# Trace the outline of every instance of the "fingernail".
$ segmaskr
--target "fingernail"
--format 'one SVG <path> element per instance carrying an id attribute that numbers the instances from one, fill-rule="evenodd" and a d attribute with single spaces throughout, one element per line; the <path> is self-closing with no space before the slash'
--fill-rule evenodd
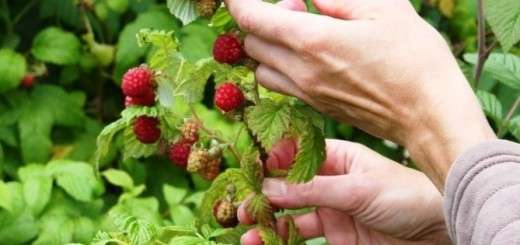
<path id="1" fill-rule="evenodd" d="M 278 179 L 270 178 L 266 178 L 263 183 L 263 187 L 262 191 L 265 195 L 273 197 L 280 196 L 285 196 L 287 193 L 287 184 L 283 181 Z"/>

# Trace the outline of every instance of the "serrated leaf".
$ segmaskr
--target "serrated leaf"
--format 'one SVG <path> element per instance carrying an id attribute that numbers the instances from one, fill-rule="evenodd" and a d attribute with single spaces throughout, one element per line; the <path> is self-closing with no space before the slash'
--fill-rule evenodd
<path id="1" fill-rule="evenodd" d="M 495 79 L 504 84 L 514 89 L 520 89 L 520 57 L 510 54 L 492 53 L 489 57 L 484 67 L 484 71 L 492 75 Z M 476 65 L 478 60 L 478 54 L 464 54 L 464 60 L 465 60 L 473 65 Z"/>
<path id="2" fill-rule="evenodd" d="M 13 211 L 14 212 L 0 211 L 0 242 L 7 244 L 24 244 L 28 242 L 38 235 L 38 226 L 33 215 L 30 210 L 25 208 L 22 192 L 22 187 L 20 183 L 16 182 L 11 182 L 6 184 L 11 196 Z"/>
<path id="3" fill-rule="evenodd" d="M 215 70 L 214 66 L 215 64 L 212 59 L 203 59 L 205 60 L 200 60 L 194 65 L 193 70 L 189 79 L 181 79 L 176 88 L 175 89 L 175 94 L 179 95 L 184 97 L 187 103 L 192 103 L 199 102 L 203 99 L 206 83 L 214 71 Z"/>
<path id="4" fill-rule="evenodd" d="M 170 11 L 170 13 L 180 20 L 185 25 L 186 25 L 196 20 L 199 16 L 196 8 L 196 1 L 188 0 L 168 0 L 167 2 L 167 6 Z"/>
<path id="5" fill-rule="evenodd" d="M 11 212 L 13 209 L 12 196 L 10 191 L 7 185 L 1 179 L 0 181 L 0 207 L 1 207 L 6 210 Z"/>
<path id="6" fill-rule="evenodd" d="M 501 102 L 500 102 L 496 96 L 488 92 L 482 90 L 478 90 L 480 91 L 477 91 L 477 96 L 480 102 L 482 108 L 485 114 L 494 121 L 497 126 L 498 126 L 502 125 L 503 117 L 503 111 Z"/>
<path id="7" fill-rule="evenodd" d="M 144 144 L 139 141 L 136 137 L 131 127 L 127 127 L 123 132 L 123 158 L 125 159 L 147 157 L 151 156 L 157 152 L 157 143 L 153 144 Z"/>
<path id="8" fill-rule="evenodd" d="M 66 213 L 62 211 L 54 211 L 56 212 L 47 213 L 42 217 L 39 223 L 41 228 L 40 234 L 37 240 L 32 244 L 39 245 L 54 245 L 65 244 L 72 241 L 74 228 L 74 223 L 72 219 L 70 219 Z"/>
<path id="9" fill-rule="evenodd" d="M 258 226 L 257 229 L 259 230 L 260 236 L 263 242 L 263 244 L 276 245 L 284 245 L 284 242 L 282 238 L 271 228 L 267 226 Z"/>
<path id="10" fill-rule="evenodd" d="M 252 146 L 243 155 L 240 163 L 243 174 L 248 184 L 250 189 L 254 190 L 256 193 L 260 193 L 262 189 L 262 182 L 264 177 L 263 173 L 263 169 L 259 162 L 259 153 Z"/>
<path id="11" fill-rule="evenodd" d="M 232 27 L 237 25 L 227 8 L 222 7 L 218 9 L 212 17 L 209 25 L 214 28 L 215 28 L 221 32 L 225 30 L 229 30 Z"/>
<path id="12" fill-rule="evenodd" d="M 514 0 L 485 0 L 484 3 L 485 15 L 487 20 L 493 31 L 502 45 L 503 50 L 507 52 L 512 47 L 520 40 L 520 1 Z"/>
<path id="13" fill-rule="evenodd" d="M 56 160 L 48 163 L 46 167 L 46 171 L 55 178 L 58 185 L 62 188 L 70 195 L 77 200 L 87 202 L 92 200 L 95 190 L 97 187 L 98 183 L 93 170 L 92 166 L 86 163 L 67 160 Z"/>
<path id="14" fill-rule="evenodd" d="M 132 22 L 126 25 L 124 29 L 120 33 L 116 49 L 116 63 L 114 79 L 117 83 L 127 69 L 137 64 L 142 56 L 146 54 L 147 49 L 139 48 L 136 38 L 136 34 L 143 28 L 149 28 L 169 31 L 178 28 L 177 22 L 166 12 L 152 8 L 150 11 L 139 14 L 137 18 Z"/>
<path id="15" fill-rule="evenodd" d="M 131 177 L 125 172 L 121 170 L 113 169 L 109 169 L 104 171 L 103 170 L 102 174 L 110 183 L 117 186 L 122 187 L 127 191 L 131 191 L 134 187 L 134 183 Z"/>
<path id="16" fill-rule="evenodd" d="M 306 239 L 300 235 L 300 234 L 297 227 L 296 226 L 293 218 L 292 217 L 288 217 L 288 221 L 287 226 L 288 234 L 287 245 L 301 245 L 305 244 Z"/>
<path id="17" fill-rule="evenodd" d="M 112 146 L 112 142 L 114 138 L 114 136 L 125 128 L 127 124 L 124 119 L 120 119 L 116 121 L 105 127 L 99 135 L 96 142 L 97 148 L 95 155 L 95 161 L 98 166 L 99 162 L 103 160 L 109 153 Z"/>
<path id="18" fill-rule="evenodd" d="M 31 51 L 34 56 L 40 60 L 60 65 L 69 65 L 76 64 L 79 60 L 81 56 L 81 44 L 78 38 L 74 34 L 64 31 L 57 27 L 48 27 L 40 32 L 33 41 L 33 45 Z"/>
<path id="19" fill-rule="evenodd" d="M 8 49 L 0 49 L 0 74 L 3 74 L 0 77 L 0 93 L 16 88 L 20 83 L 22 79 L 26 72 L 26 63 L 25 58 L 21 55 L 12 50 Z"/>
<path id="20" fill-rule="evenodd" d="M 199 237 L 193 236 L 180 236 L 172 239 L 169 244 L 174 245 L 180 244 L 187 245 L 209 245 L 213 244 L 211 242 Z"/>
<path id="21" fill-rule="evenodd" d="M 270 100 L 262 100 L 259 104 L 248 108 L 246 112 L 246 120 L 249 128 L 268 152 L 270 151 L 275 144 L 289 131 L 291 108 L 286 104 L 278 104 Z"/>
<path id="22" fill-rule="evenodd" d="M 28 165 L 18 170 L 18 175 L 20 178 L 22 183 L 24 199 L 27 204 L 31 209 L 35 215 L 38 215 L 46 206 L 49 201 L 51 196 L 52 186 L 52 178 L 45 170 L 45 166 L 41 165 Z"/>
<path id="23" fill-rule="evenodd" d="M 183 205 L 175 205 L 170 207 L 170 216 L 172 220 L 175 225 L 182 225 L 187 226 L 192 224 L 193 223 L 194 215 L 191 210 L 187 207 Z"/>
<path id="24" fill-rule="evenodd" d="M 263 194 L 255 194 L 249 201 L 246 210 L 253 220 L 262 225 L 268 226 L 272 224 L 274 216 L 273 215 L 273 210 L 267 197 Z"/>
<path id="25" fill-rule="evenodd" d="M 129 107 L 125 109 L 121 112 L 121 117 L 129 124 L 134 119 L 140 116 L 159 117 L 159 109 L 156 107 L 146 107 L 132 106 L 134 107 Z"/>
<path id="26" fill-rule="evenodd" d="M 242 173 L 240 169 L 228 169 L 223 173 L 218 176 L 213 182 L 210 188 L 207 190 L 200 207 L 198 217 L 201 223 L 209 223 L 214 220 L 213 213 L 213 209 L 214 203 L 220 199 L 225 196 L 226 190 L 229 184 L 233 184 L 236 189 L 236 201 L 240 201 L 245 199 L 252 191 L 249 186 Z"/>
<path id="27" fill-rule="evenodd" d="M 295 127 L 297 131 L 297 135 L 294 136 L 298 138 L 298 151 L 295 157 L 294 163 L 289 171 L 287 179 L 290 183 L 297 183 L 308 182 L 316 175 L 325 159 L 325 139 L 321 130 L 311 124 L 307 121 L 300 121 Z"/>
<path id="28" fill-rule="evenodd" d="M 138 244 L 136 245 L 144 244 L 148 244 L 155 239 L 158 234 L 157 229 L 154 225 L 142 220 L 124 213 L 120 213 L 112 211 L 109 214 L 113 221 L 120 231 L 126 232 L 131 244 Z"/>

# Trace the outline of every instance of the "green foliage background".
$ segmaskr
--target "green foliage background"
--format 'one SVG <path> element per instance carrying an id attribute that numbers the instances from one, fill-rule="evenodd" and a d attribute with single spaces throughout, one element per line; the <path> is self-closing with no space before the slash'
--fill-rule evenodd
<path id="1" fill-rule="evenodd" d="M 145 61 L 151 49 L 138 47 L 135 35 L 143 28 L 173 31 L 180 42 L 180 51 L 186 59 L 194 62 L 211 56 L 211 46 L 218 32 L 208 27 L 208 20 L 198 19 L 185 26 L 170 13 L 176 12 L 175 3 L 190 3 L 185 0 L 32 0 L 25 1 L 0 0 L 0 244 L 47 244 L 90 243 L 99 230 L 108 231 L 97 234 L 100 240 L 118 238 L 109 231 L 125 231 L 132 235 L 120 239 L 133 244 L 147 244 L 151 237 L 160 236 L 173 244 L 184 244 L 183 237 L 167 240 L 175 234 L 200 234 L 200 244 L 210 238 L 226 237 L 226 243 L 236 243 L 236 234 L 204 226 L 197 230 L 179 227 L 190 227 L 199 210 L 204 191 L 209 187 L 209 183 L 196 176 L 192 176 L 173 166 L 163 157 L 153 157 L 139 160 L 123 157 L 115 150 L 108 148 L 98 172 L 94 162 L 97 136 L 108 123 L 115 121 L 123 107 L 123 98 L 119 89 L 120 78 L 127 69 Z M 497 46 L 487 61 L 482 78 L 476 90 L 484 111 L 500 136 L 510 140 L 520 140 L 520 117 L 513 108 L 520 94 L 520 2 L 516 0 L 486 0 L 485 4 L 489 43 L 496 42 Z M 419 13 L 445 36 L 472 84 L 477 87 L 472 75 L 474 66 L 478 62 L 477 43 L 476 0 L 411 0 Z M 325 117 L 324 129 L 327 137 L 345 139 L 362 143 L 399 162 L 413 166 L 404 149 L 390 142 L 379 140 L 345 124 L 339 123 Z M 203 120 L 210 122 L 226 136 L 236 135 L 238 128 L 212 109 L 211 99 L 207 99 L 195 107 Z M 20 82 L 26 73 L 37 74 L 36 85 L 29 89 L 20 87 Z M 239 139 L 238 147 L 245 151 L 249 143 L 246 137 Z M 226 154 L 226 165 L 237 167 L 238 162 Z M 183 21 L 192 20 L 192 13 L 184 13 Z M 309 244 L 324 244 L 323 240 L 317 239 Z M 202 207 L 201 213 L 208 213 L 208 207 Z M 188 110 L 179 105 L 179 112 Z"/>

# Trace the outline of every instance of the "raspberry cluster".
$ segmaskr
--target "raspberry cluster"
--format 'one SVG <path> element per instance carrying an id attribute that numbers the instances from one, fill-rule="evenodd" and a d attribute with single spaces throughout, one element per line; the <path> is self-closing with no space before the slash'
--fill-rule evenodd
<path id="1" fill-rule="evenodd" d="M 222 111 L 226 113 L 240 109 L 244 105 L 245 97 L 242 91 L 239 86 L 231 82 L 226 82 L 217 87 L 214 97 L 214 102 L 217 107 Z"/>

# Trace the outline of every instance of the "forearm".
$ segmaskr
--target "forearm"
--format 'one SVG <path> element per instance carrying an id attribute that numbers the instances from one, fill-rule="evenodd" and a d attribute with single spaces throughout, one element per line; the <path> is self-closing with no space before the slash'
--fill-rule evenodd
<path id="1" fill-rule="evenodd" d="M 461 74 L 455 74 L 456 79 L 452 80 L 453 90 L 449 91 L 444 91 L 433 98 L 424 98 L 426 104 L 432 107 L 423 108 L 419 118 L 417 118 L 415 126 L 405 143 L 405 145 L 410 152 L 412 158 L 417 164 L 420 169 L 432 180 L 439 190 L 443 190 L 445 181 L 452 164 L 461 154 L 471 147 L 488 140 L 496 139 L 496 136 L 487 121 L 481 109 L 476 97 Z"/>

